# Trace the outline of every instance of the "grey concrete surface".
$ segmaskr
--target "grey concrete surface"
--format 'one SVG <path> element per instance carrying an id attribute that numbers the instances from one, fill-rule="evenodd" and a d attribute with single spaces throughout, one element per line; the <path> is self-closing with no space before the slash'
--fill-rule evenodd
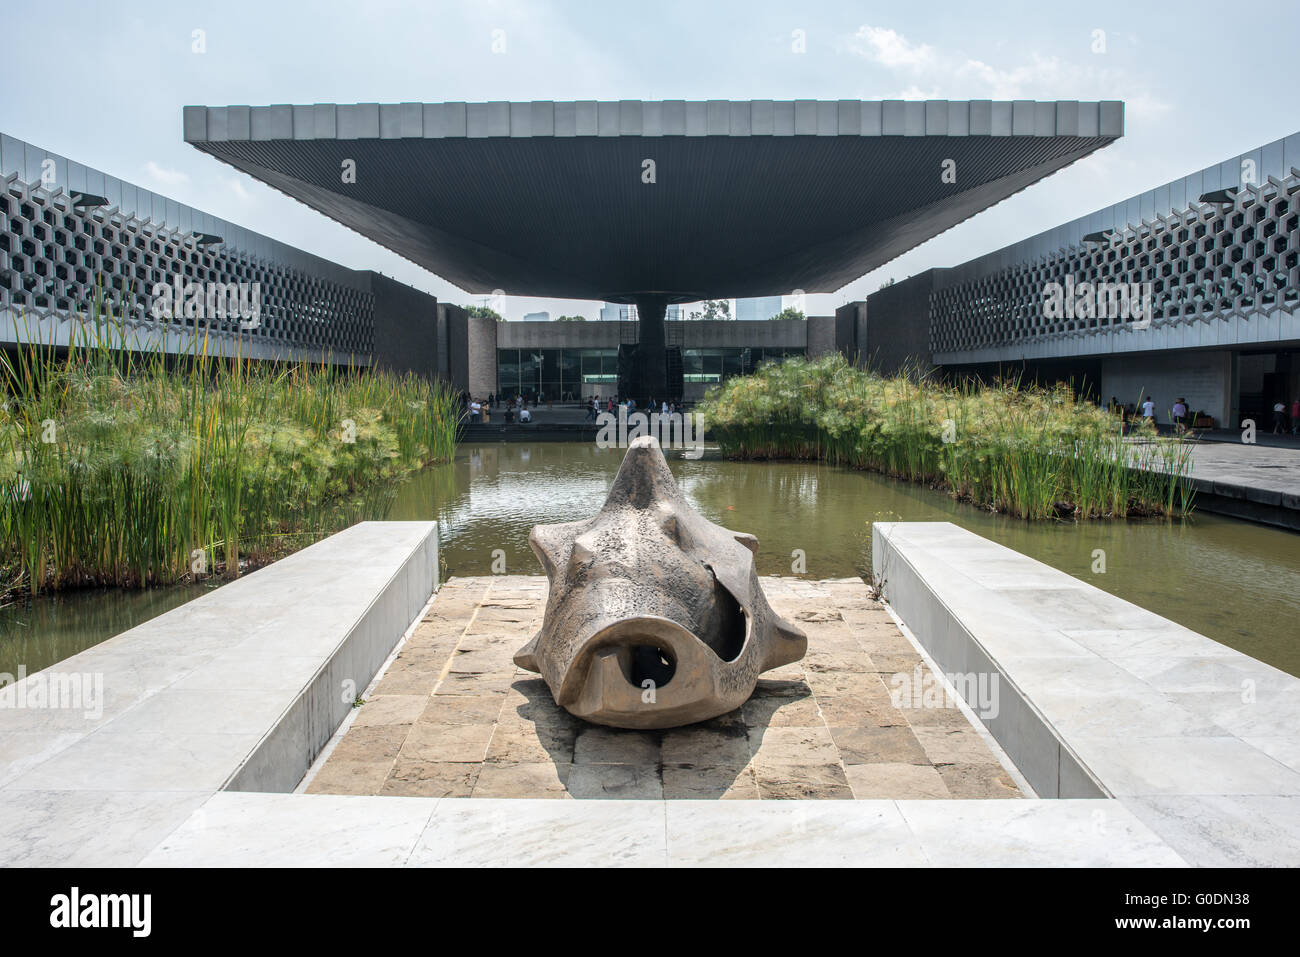
<path id="1" fill-rule="evenodd" d="M 1300 680 L 1018 553 L 951 524 L 941 523 L 877 523 L 873 530 L 873 569 L 887 600 L 946 673 L 996 675 L 997 715 L 983 722 L 1041 796 L 1113 798 L 1148 824 L 1190 864 L 1300 865 Z"/>
<path id="2" fill-rule="evenodd" d="M 138 862 L 162 836 L 218 790 L 288 790 L 294 787 L 425 603 L 437 583 L 436 526 L 431 523 L 364 522 L 0 690 L 0 840 L 7 849 L 6 863 L 27 865 L 130 864 Z"/>
<path id="3" fill-rule="evenodd" d="M 224 793 L 212 796 L 202 808 L 160 842 L 142 863 L 147 866 L 302 866 L 325 867 L 390 866 L 565 866 L 569 867 L 728 866 L 862 867 L 997 866 L 1184 866 L 1184 861 L 1128 810 L 1109 801 L 1104 827 L 1098 827 L 1097 801 L 791 801 L 749 802 L 628 800 L 600 802 L 311 795 L 257 795 Z"/>
<path id="4" fill-rule="evenodd" d="M 632 302 L 651 291 L 673 302 L 831 291 L 1124 135 L 1124 105 L 1113 101 L 646 101 L 619 101 L 186 106 L 181 119 L 185 141 L 429 269 L 468 292 Z M 359 172 L 355 183 L 342 182 L 340 163 L 351 158 Z M 957 182 L 941 174 L 948 159 L 961 171 Z"/>

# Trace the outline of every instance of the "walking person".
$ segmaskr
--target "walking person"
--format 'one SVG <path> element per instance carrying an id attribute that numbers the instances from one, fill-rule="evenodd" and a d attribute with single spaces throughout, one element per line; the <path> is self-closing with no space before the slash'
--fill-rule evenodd
<path id="1" fill-rule="evenodd" d="M 1290 410 L 1291 428 L 1292 435 L 1300 434 L 1300 396 L 1298 396 L 1292 401 Z"/>
<path id="2" fill-rule="evenodd" d="M 1274 422 L 1273 433 L 1277 434 L 1286 432 L 1286 412 L 1284 403 L 1280 399 L 1273 405 L 1273 416 Z"/>
<path id="3" fill-rule="evenodd" d="M 1186 423 L 1188 410 L 1184 398 L 1179 397 L 1176 401 L 1172 409 L 1172 416 L 1175 426 L 1175 431 L 1180 434 L 1187 432 Z"/>

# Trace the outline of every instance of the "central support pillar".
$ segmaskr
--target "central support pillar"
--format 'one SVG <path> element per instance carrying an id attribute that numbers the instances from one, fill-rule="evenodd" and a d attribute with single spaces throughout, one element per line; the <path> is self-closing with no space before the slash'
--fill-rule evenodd
<path id="1" fill-rule="evenodd" d="M 639 333 L 636 353 L 637 381 L 636 395 L 631 396 L 640 404 L 652 398 L 659 402 L 669 398 L 666 378 L 665 318 L 668 301 L 666 296 L 642 296 L 635 300 L 639 321 Z"/>

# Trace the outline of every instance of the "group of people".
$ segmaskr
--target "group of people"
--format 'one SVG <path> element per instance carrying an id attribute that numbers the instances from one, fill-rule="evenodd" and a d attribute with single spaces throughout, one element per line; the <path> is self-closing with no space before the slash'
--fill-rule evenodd
<path id="1" fill-rule="evenodd" d="M 626 408 L 628 416 L 639 411 L 634 400 L 630 398 L 620 400 L 614 396 L 607 397 L 603 403 L 599 395 L 594 395 L 586 405 L 587 414 L 586 421 L 596 421 L 602 412 L 614 414 L 618 408 Z M 682 411 L 682 406 L 676 400 L 663 400 L 657 404 L 654 398 L 650 397 L 643 411 L 648 414 L 658 413 L 663 416 L 670 416 Z"/>
<path id="2" fill-rule="evenodd" d="M 1121 416 L 1123 423 L 1127 424 L 1136 422 L 1140 419 L 1154 424 L 1159 422 L 1156 401 L 1153 396 L 1146 396 L 1137 403 L 1121 404 L 1116 396 L 1112 396 L 1107 408 L 1111 413 Z M 1179 434 L 1186 432 L 1192 423 L 1192 414 L 1185 397 L 1178 397 L 1170 410 L 1170 420 Z"/>
<path id="3" fill-rule="evenodd" d="M 547 400 L 541 391 L 534 394 L 517 393 L 512 396 L 504 396 L 493 393 L 482 399 L 473 397 L 467 390 L 461 394 L 461 406 L 471 422 L 489 423 L 492 412 L 504 403 L 504 421 L 509 424 L 517 421 L 525 423 L 533 421 L 533 410 Z M 629 415 L 639 411 L 649 414 L 657 413 L 663 416 L 672 416 L 685 410 L 678 400 L 657 400 L 650 398 L 642 410 L 632 398 L 621 400 L 612 395 L 602 400 L 598 394 L 584 402 L 587 421 L 596 421 L 602 412 L 614 413 L 624 407 Z"/>
<path id="4" fill-rule="evenodd" d="M 522 393 L 511 397 L 505 397 L 492 393 L 482 400 L 474 398 L 467 392 L 462 392 L 462 406 L 471 421 L 490 422 L 490 413 L 498 407 L 503 400 L 505 404 L 504 421 L 511 424 L 517 419 L 522 423 L 532 422 L 532 415 L 528 400 Z M 537 402 L 543 401 L 542 395 L 538 393 Z"/>
<path id="5" fill-rule="evenodd" d="M 1289 409 L 1289 417 L 1286 404 L 1280 398 L 1273 406 L 1273 434 L 1285 434 L 1289 430 L 1292 435 L 1300 434 L 1300 395 L 1292 400 Z"/>
<path id="6" fill-rule="evenodd" d="M 1158 423 L 1157 404 L 1153 397 L 1147 396 L 1135 404 L 1122 405 L 1113 395 L 1107 407 L 1112 414 L 1120 415 L 1125 424 L 1136 422 L 1140 419 Z M 1272 405 L 1273 423 L 1272 433 L 1300 435 L 1300 396 L 1296 396 L 1288 406 L 1281 398 Z M 1169 411 L 1170 420 L 1178 434 L 1186 433 L 1194 424 L 1195 417 L 1185 398 L 1179 396 Z"/>

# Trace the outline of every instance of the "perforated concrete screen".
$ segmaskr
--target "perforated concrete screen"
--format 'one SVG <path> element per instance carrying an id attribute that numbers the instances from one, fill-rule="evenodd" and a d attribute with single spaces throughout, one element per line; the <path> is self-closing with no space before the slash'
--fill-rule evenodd
<path id="1" fill-rule="evenodd" d="M 352 272 L 182 206 L 122 183 L 100 174 L 95 188 L 116 194 L 112 197 L 64 185 L 42 185 L 40 164 L 53 155 L 36 150 L 36 166 L 20 175 L 10 157 L 34 151 L 32 146 L 5 136 L 5 165 L 11 170 L 0 179 L 0 310 L 20 335 L 25 321 L 91 314 L 100 295 L 113 317 L 148 333 L 196 333 L 240 341 L 257 355 L 296 354 L 369 362 L 374 348 L 374 296 L 361 276 L 353 280 Z M 256 284 L 258 305 L 256 325 L 236 315 L 189 317 L 179 308 L 172 317 L 155 315 L 153 292 L 158 283 L 174 286 L 177 280 L 184 284 Z M 159 206 L 171 223 L 136 213 L 142 203 Z M 55 184 L 69 161 L 51 158 Z"/>
<path id="2" fill-rule="evenodd" d="M 1094 234 L 1094 238 L 1051 254 L 936 290 L 932 296 L 931 346 L 934 352 L 956 352 L 1046 338 L 1083 336 L 1143 320 L 1114 314 L 1048 318 L 1044 308 L 1044 288 L 1050 283 L 1067 283 L 1150 284 L 1151 327 L 1208 322 L 1214 319 L 1268 317 L 1278 310 L 1295 311 L 1300 305 L 1300 172 L 1293 170 L 1289 177 L 1235 188 L 1228 203 L 1197 203 L 1113 232 Z"/>

